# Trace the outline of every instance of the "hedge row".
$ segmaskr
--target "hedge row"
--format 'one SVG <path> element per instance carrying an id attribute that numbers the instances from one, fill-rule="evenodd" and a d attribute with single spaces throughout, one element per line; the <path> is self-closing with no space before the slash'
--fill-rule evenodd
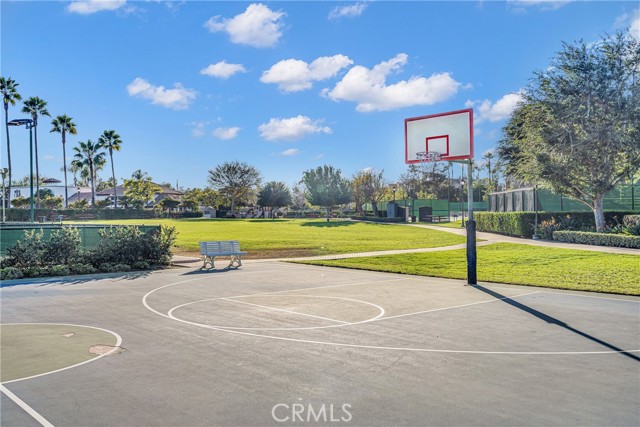
<path id="1" fill-rule="evenodd" d="M 351 220 L 360 221 L 376 222 L 383 223 L 401 223 L 405 222 L 405 217 L 399 217 L 391 218 L 387 217 L 361 216 L 351 216 L 350 218 Z"/>
<path id="2" fill-rule="evenodd" d="M 478 212 L 474 214 L 478 231 L 489 232 L 519 237 L 531 237 L 535 231 L 535 220 L 536 214 L 533 212 Z M 542 212 L 538 214 L 538 226 L 544 221 L 554 220 L 559 223 L 569 215 L 580 229 L 586 230 L 591 229 L 595 229 L 595 220 L 593 212 L 573 212 L 551 213 Z M 614 225 L 622 222 L 625 215 L 630 214 L 629 212 L 605 212 L 605 222 L 609 225 Z"/>
<path id="3" fill-rule="evenodd" d="M 640 249 L 640 237 L 635 236 L 589 232 L 571 231 L 555 231 L 553 234 L 553 239 L 560 242 L 593 245 L 632 248 Z"/>
<path id="4" fill-rule="evenodd" d="M 98 220 L 148 219 L 152 219 L 160 217 L 165 217 L 167 213 L 159 212 L 153 209 L 59 209 L 55 210 L 45 209 L 34 209 L 34 214 L 36 221 L 40 217 L 46 217 L 51 220 L 50 216 L 56 217 L 60 214 L 70 220 L 77 219 L 77 215 L 92 215 Z M 30 209 L 10 208 L 5 211 L 7 222 L 26 222 L 30 220 Z M 193 212 L 183 212 L 178 216 L 184 218 L 198 218 L 204 216 L 200 210 Z"/>

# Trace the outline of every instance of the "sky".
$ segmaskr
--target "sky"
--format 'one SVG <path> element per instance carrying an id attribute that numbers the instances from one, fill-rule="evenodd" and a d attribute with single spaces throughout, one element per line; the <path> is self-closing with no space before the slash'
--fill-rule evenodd
<path id="1" fill-rule="evenodd" d="M 593 43 L 609 32 L 628 31 L 640 38 L 640 9 L 637 2 L 542 1 L 538 0 L 489 1 L 253 2 L 187 1 L 1 1 L 1 75 L 16 80 L 23 101 L 35 95 L 45 100 L 52 117 L 65 114 L 73 118 L 79 133 L 67 137 L 67 160 L 78 141 L 97 140 L 104 130 L 116 130 L 123 142 L 121 151 L 113 154 L 116 176 L 120 182 L 140 168 L 157 181 L 189 188 L 207 186 L 207 171 L 226 161 L 243 161 L 261 170 L 263 182 L 277 180 L 292 185 L 299 181 L 304 171 L 328 163 L 348 177 L 366 168 L 381 170 L 391 183 L 408 169 L 404 162 L 404 119 L 469 108 L 474 108 L 475 159 L 497 146 L 504 125 L 536 70 L 545 70 L 564 42 L 583 40 Z M 50 132 L 50 117 L 39 120 L 38 137 L 40 175 L 63 180 L 61 135 Z M 14 180 L 29 174 L 28 130 L 10 127 Z M 24 118 L 21 102 L 9 108 L 9 119 Z M 7 167 L 6 135 L 2 129 L 1 166 Z M 109 164 L 100 174 L 105 180 L 112 175 Z"/>

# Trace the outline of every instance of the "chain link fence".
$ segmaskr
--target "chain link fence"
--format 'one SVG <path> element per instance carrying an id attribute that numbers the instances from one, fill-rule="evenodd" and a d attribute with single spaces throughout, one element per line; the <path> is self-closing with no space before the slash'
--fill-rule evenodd
<path id="1" fill-rule="evenodd" d="M 590 208 L 578 200 L 558 194 L 546 189 L 524 188 L 489 194 L 488 210 L 492 212 L 532 212 L 536 210 L 535 197 L 537 193 L 538 211 L 551 212 L 591 212 Z M 604 197 L 604 211 L 617 211 L 640 212 L 640 184 L 619 186 L 615 188 Z"/>
<path id="2" fill-rule="evenodd" d="M 23 238 L 25 232 L 33 230 L 39 231 L 42 230 L 44 240 L 49 240 L 53 231 L 61 228 L 64 226 L 60 224 L 5 223 L 0 225 L 0 256 L 5 256 L 7 253 L 7 249 L 13 247 L 17 241 Z M 78 229 L 82 248 L 86 250 L 95 249 L 98 245 L 100 241 L 99 231 L 111 226 L 92 224 L 80 224 L 71 226 Z M 138 227 L 142 233 L 160 230 L 160 226 L 149 226 L 139 225 Z M 70 226 L 64 225 L 65 228 Z"/>

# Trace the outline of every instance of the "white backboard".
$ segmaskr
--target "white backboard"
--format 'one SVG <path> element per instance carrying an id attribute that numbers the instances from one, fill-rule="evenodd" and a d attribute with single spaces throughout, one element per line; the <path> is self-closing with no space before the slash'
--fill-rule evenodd
<path id="1" fill-rule="evenodd" d="M 441 154 L 441 161 L 447 161 L 464 160 L 473 158 L 473 109 L 463 110 L 405 119 L 405 163 L 409 164 L 425 162 L 424 157 L 420 158 L 418 153 L 431 152 L 437 152 Z"/>

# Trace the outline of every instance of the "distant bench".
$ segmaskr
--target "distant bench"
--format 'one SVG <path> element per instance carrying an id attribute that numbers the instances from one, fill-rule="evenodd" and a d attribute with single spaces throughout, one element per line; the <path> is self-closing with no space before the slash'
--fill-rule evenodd
<path id="1" fill-rule="evenodd" d="M 215 268 L 214 263 L 215 257 L 222 256 L 230 256 L 230 262 L 227 268 L 231 268 L 235 265 L 236 269 L 242 265 L 241 258 L 246 252 L 240 251 L 240 245 L 238 241 L 210 241 L 208 242 L 199 242 L 201 255 L 203 255 L 203 265 L 200 269 L 205 269 L 207 264 L 210 264 L 210 268 Z"/>
<path id="2" fill-rule="evenodd" d="M 92 214 L 78 214 L 73 217 L 78 220 L 89 220 L 97 218 Z"/>
<path id="3" fill-rule="evenodd" d="M 448 220 L 448 215 L 426 215 L 422 217 L 421 216 L 420 221 L 433 223 L 434 222 L 441 222 L 446 219 Z"/>

